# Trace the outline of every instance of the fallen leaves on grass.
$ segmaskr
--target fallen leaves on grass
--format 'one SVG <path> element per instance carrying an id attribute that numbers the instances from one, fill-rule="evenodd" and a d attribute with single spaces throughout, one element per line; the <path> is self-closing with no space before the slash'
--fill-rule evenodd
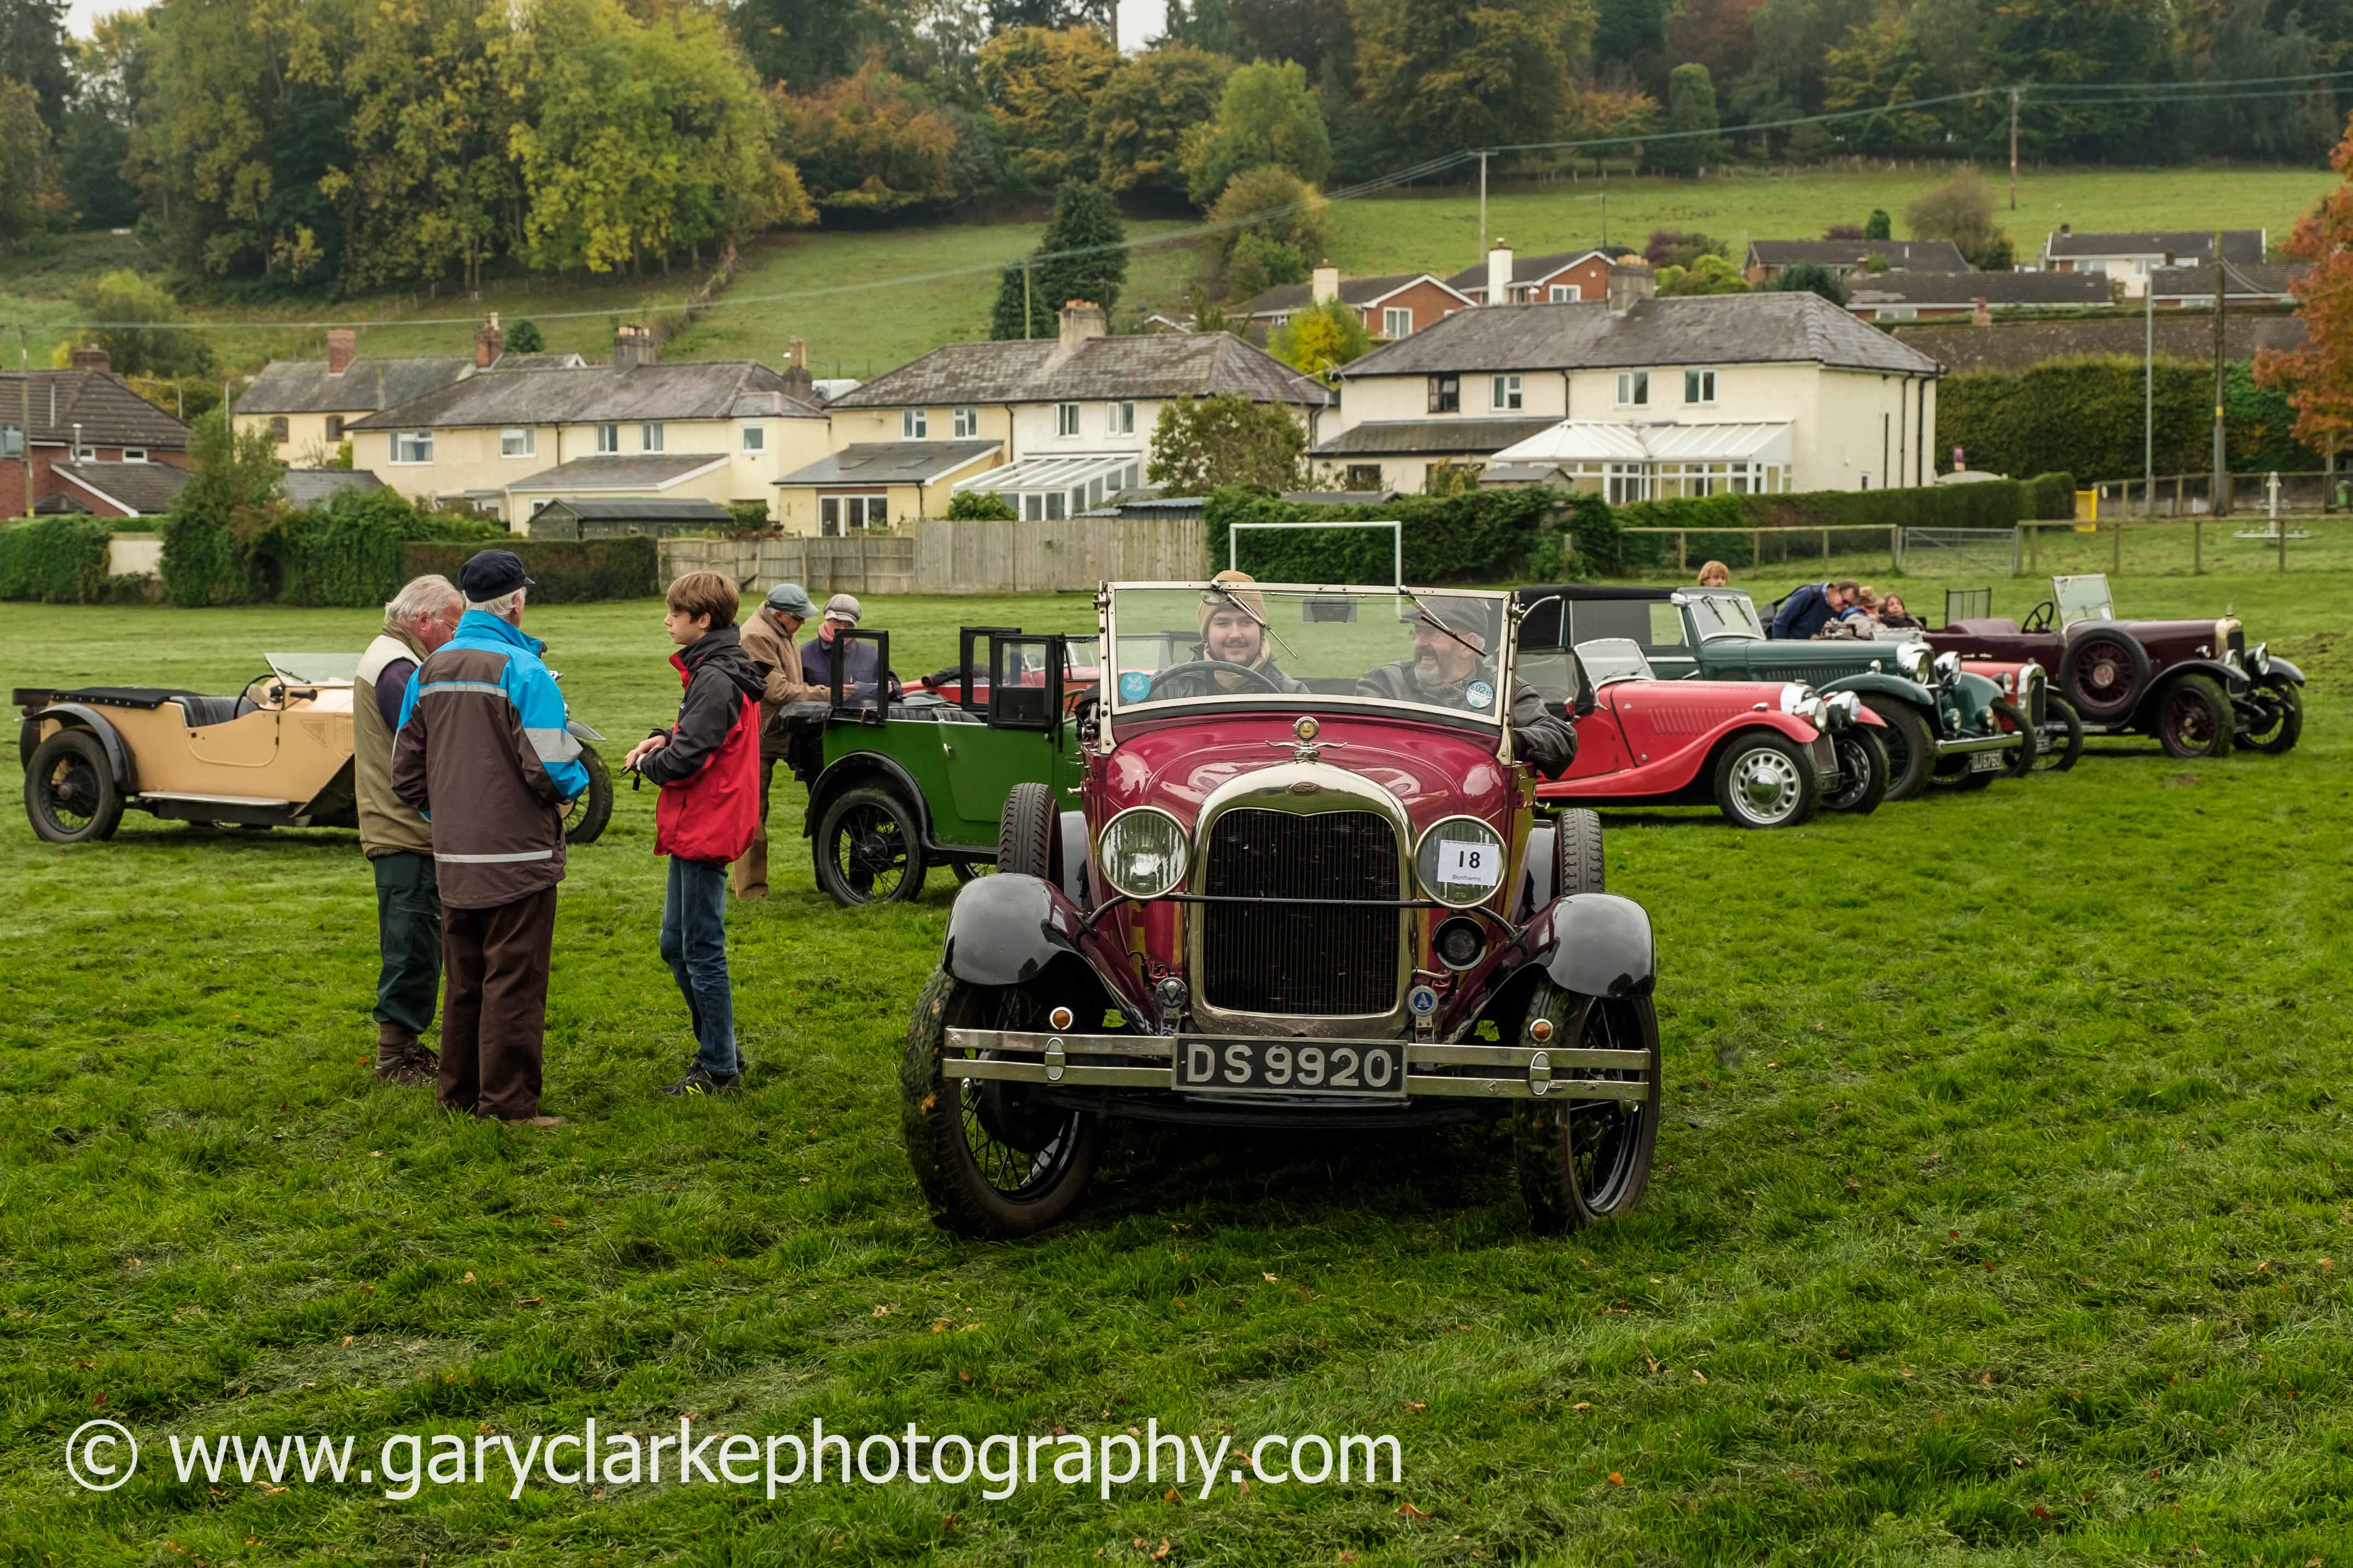
<path id="1" fill-rule="evenodd" d="M 1607 1474 L 1606 1480 L 1611 1486 L 1621 1487 L 1625 1484 L 1621 1472 L 1612 1471 Z"/>
<path id="2" fill-rule="evenodd" d="M 1422 1521 L 1430 1518 L 1430 1514 L 1408 1501 L 1401 1502 L 1394 1511 L 1398 1515 L 1415 1521 Z"/>

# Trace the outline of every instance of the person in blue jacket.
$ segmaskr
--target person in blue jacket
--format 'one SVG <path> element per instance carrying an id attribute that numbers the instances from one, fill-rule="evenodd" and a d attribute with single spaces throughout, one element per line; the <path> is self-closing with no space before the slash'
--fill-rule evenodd
<path id="1" fill-rule="evenodd" d="M 1825 626 L 1841 616 L 1848 605 L 1854 602 L 1858 585 L 1851 581 L 1804 584 L 1782 600 L 1769 628 L 1769 636 L 1776 639 L 1804 639 L 1812 637 Z"/>

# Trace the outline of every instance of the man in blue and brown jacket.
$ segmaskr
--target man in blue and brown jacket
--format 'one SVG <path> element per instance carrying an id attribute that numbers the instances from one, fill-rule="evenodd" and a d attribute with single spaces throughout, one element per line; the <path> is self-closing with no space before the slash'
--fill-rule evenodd
<path id="1" fill-rule="evenodd" d="M 444 920 L 445 997 L 438 1092 L 441 1105 L 506 1122 L 554 1127 L 562 1119 L 539 1114 L 545 1007 L 557 889 L 565 871 L 562 805 L 587 787 L 588 776 L 555 682 L 538 656 L 544 646 L 519 628 L 529 580 L 518 557 L 506 550 L 485 550 L 467 561 L 459 576 L 468 607 L 453 638 L 427 658 L 409 680 L 393 756 L 394 793 L 428 817 Z"/>

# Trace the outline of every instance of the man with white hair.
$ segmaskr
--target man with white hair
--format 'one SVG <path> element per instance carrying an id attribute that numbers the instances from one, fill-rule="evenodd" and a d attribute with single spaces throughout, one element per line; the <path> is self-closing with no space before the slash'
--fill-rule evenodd
<path id="1" fill-rule="evenodd" d="M 407 583 L 385 607 L 383 632 L 365 648 L 355 674 L 353 706 L 354 795 L 362 847 L 373 870 L 378 901 L 380 973 L 374 1018 L 380 1026 L 375 1076 L 406 1087 L 431 1083 L 438 1068 L 437 1054 L 420 1039 L 432 1022 L 439 984 L 442 914 L 434 868 L 431 829 L 420 815 L 396 796 L 390 784 L 394 740 L 409 677 L 424 658 L 450 640 L 464 609 L 463 596 L 446 577 L 426 574 Z"/>
<path id="2" fill-rule="evenodd" d="M 539 1114 L 546 998 L 558 886 L 565 872 L 562 806 L 586 788 L 589 778 L 555 681 L 539 658 L 544 646 L 520 628 L 530 580 L 513 552 L 491 548 L 470 557 L 459 573 L 467 607 L 454 637 L 427 658 L 410 679 L 394 748 L 392 784 L 396 795 L 429 821 L 441 902 L 446 985 L 437 1097 L 443 1107 L 512 1124 L 553 1127 L 563 1119 Z"/>

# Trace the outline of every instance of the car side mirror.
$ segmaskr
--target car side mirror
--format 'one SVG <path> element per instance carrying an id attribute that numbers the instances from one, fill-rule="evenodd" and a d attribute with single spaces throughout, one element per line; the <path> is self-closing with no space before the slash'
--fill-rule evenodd
<path id="1" fill-rule="evenodd" d="M 1572 665 L 1576 679 L 1575 693 L 1570 705 L 1570 716 L 1579 720 L 1588 717 L 1596 710 L 1598 704 L 1596 689 L 1580 658 L 1572 654 Z"/>

